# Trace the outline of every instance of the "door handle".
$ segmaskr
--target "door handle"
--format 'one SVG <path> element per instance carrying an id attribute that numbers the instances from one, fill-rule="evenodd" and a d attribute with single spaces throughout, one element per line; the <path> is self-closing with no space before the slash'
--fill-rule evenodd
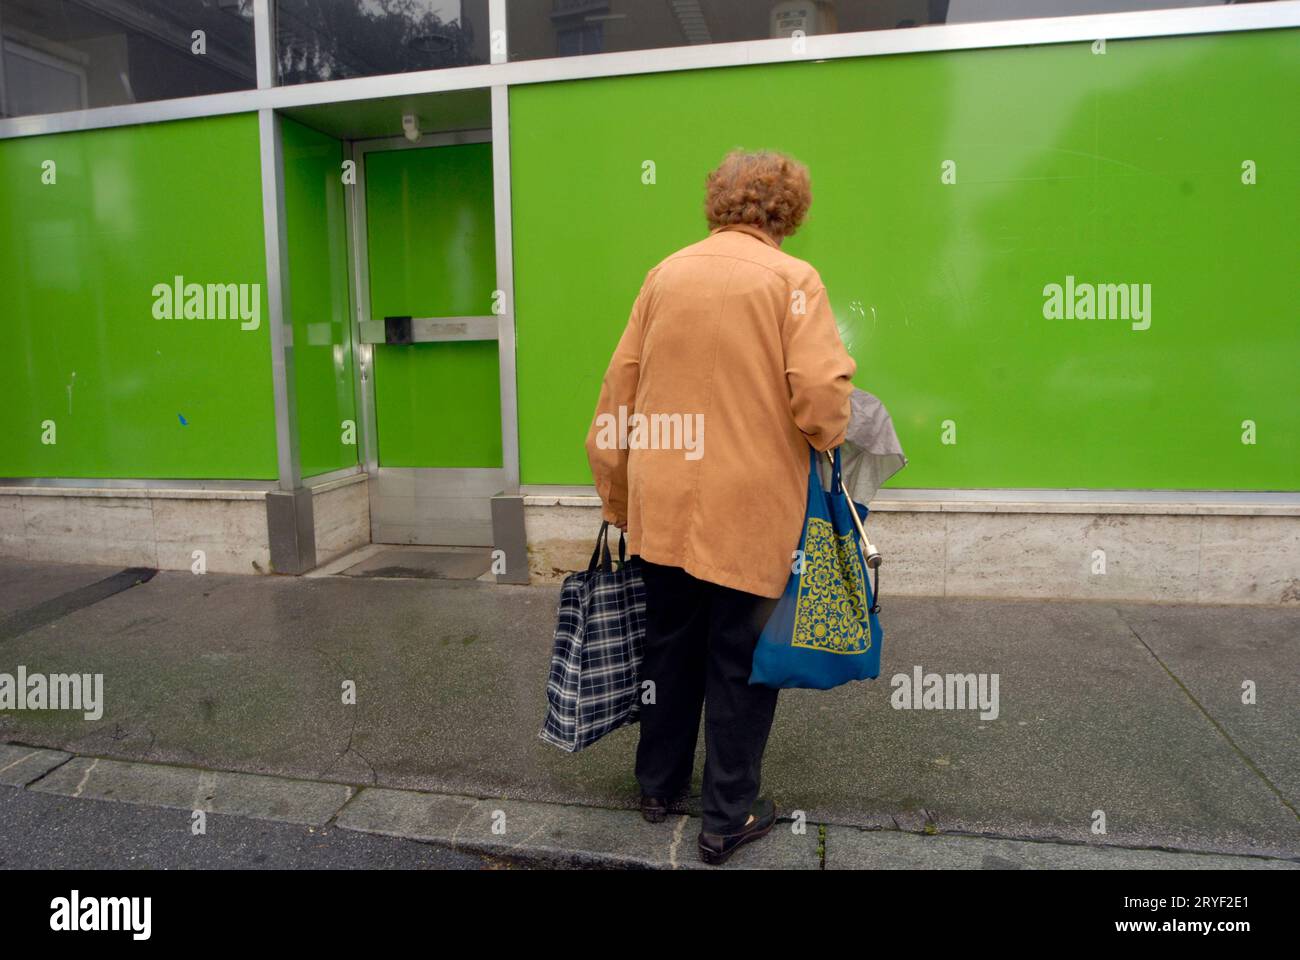
<path id="1" fill-rule="evenodd" d="M 386 316 L 382 321 L 368 321 L 360 323 L 360 342 L 370 344 L 408 345 L 417 343 L 463 341 L 498 341 L 499 318 L 493 315 L 479 316 L 418 318 L 407 316 Z"/>

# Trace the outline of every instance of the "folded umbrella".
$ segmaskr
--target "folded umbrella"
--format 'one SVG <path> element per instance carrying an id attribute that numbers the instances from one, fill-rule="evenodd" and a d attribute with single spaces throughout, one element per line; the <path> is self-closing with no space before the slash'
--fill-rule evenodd
<path id="1" fill-rule="evenodd" d="M 872 394 L 855 388 L 851 396 L 851 415 L 844 442 L 841 448 L 842 474 L 845 490 L 853 501 L 867 505 L 875 496 L 881 486 L 908 463 L 893 426 L 891 418 L 882 402 Z M 829 481 L 827 464 L 822 463 L 823 480 Z"/>

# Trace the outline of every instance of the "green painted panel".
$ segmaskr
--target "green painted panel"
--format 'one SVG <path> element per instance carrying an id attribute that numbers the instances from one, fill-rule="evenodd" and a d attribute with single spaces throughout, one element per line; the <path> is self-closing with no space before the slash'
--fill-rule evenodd
<path id="1" fill-rule="evenodd" d="M 366 155 L 367 233 L 372 318 L 406 315 L 417 317 L 484 315 L 491 313 L 495 268 L 491 149 L 490 143 L 387 151 Z M 380 465 L 391 467 L 499 467 L 502 461 L 498 360 L 496 342 L 467 342 L 374 347 L 376 417 Z"/>
<path id="2" fill-rule="evenodd" d="M 349 289 L 344 187 L 342 180 L 343 151 L 341 142 L 288 119 L 282 121 L 286 223 L 296 393 L 302 474 L 309 477 L 358 463 L 352 350 L 349 329 Z"/>
<path id="3" fill-rule="evenodd" d="M 1108 43 L 1104 56 L 1084 44 L 910 55 L 531 85 L 510 89 L 522 481 L 535 484 L 590 483 L 582 443 L 606 364 L 646 271 L 666 254 L 702 236 L 705 173 L 732 147 L 785 149 L 809 164 L 816 196 L 808 222 L 786 248 L 819 268 L 858 368 L 857 383 L 886 400 L 912 462 L 893 486 L 1300 490 L 1300 328 L 1295 315 L 1295 227 L 1300 207 L 1300 126 L 1294 90 L 1300 89 L 1299 32 L 1290 30 Z M 1136 331 L 1131 320 L 1046 319 L 1044 289 L 1069 277 L 1081 284 L 1150 284 L 1150 327 Z M 1246 419 L 1257 424 L 1257 443 L 1241 442 Z M 1256 164 L 1257 184 L 1243 184 L 1244 161 Z M 956 444 L 942 443 L 944 421 L 956 424 Z M 656 183 L 642 183 L 643 162 L 655 162 Z M 941 179 L 946 161 L 955 163 L 955 184 Z"/>
<path id="4" fill-rule="evenodd" d="M 0 476 L 211 478 L 273 479 L 276 474 L 274 414 L 268 334 L 257 120 L 253 114 L 0 141 L 0 323 L 5 343 L 0 362 L 5 401 L 0 404 Z M 156 319 L 154 285 L 172 285 L 176 276 L 195 284 L 244 284 L 250 320 L 215 318 L 221 305 L 203 298 L 203 318 Z M 54 443 L 42 443 L 44 421 L 54 421 Z M 54 183 L 41 182 L 45 161 L 53 161 Z"/>

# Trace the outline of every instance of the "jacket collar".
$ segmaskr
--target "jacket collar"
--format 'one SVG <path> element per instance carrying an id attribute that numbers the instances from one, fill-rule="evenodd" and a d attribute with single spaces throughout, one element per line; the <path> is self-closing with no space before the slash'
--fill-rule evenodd
<path id="1" fill-rule="evenodd" d="M 710 232 L 710 236 L 725 231 L 734 231 L 746 233 L 759 239 L 771 246 L 779 249 L 779 245 L 769 235 L 759 228 L 749 224 L 730 224 L 713 228 Z"/>

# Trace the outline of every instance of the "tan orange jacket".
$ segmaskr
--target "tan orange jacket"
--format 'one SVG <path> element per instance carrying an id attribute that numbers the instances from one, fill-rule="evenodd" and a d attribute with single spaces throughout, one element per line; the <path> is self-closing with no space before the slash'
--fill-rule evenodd
<path id="1" fill-rule="evenodd" d="M 843 345 L 821 279 L 809 264 L 782 252 L 774 241 L 755 226 L 735 225 L 714 229 L 708 237 L 671 255 L 648 273 L 607 371 L 585 446 L 606 521 L 628 523 L 629 552 L 653 563 L 679 567 L 698 578 L 762 596 L 778 597 L 786 585 L 805 516 L 810 445 L 821 451 L 841 444 L 849 419 L 854 362 Z"/>

